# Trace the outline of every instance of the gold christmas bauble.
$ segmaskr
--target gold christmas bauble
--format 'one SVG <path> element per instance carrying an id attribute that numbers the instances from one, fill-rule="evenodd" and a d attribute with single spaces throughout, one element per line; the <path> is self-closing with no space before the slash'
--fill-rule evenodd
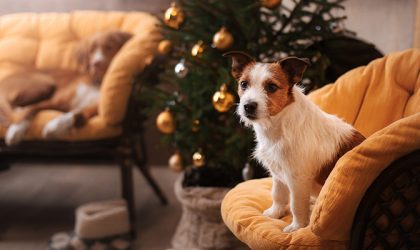
<path id="1" fill-rule="evenodd" d="M 159 42 L 158 48 L 158 52 L 162 55 L 165 55 L 169 53 L 172 49 L 172 42 L 169 40 L 161 40 L 163 41 Z"/>
<path id="2" fill-rule="evenodd" d="M 197 167 L 201 167 L 205 165 L 205 156 L 200 152 L 195 152 L 192 157 L 193 163 L 194 166 Z"/>
<path id="3" fill-rule="evenodd" d="M 165 24 L 172 28 L 177 29 L 181 26 L 184 20 L 184 14 L 181 8 L 179 8 L 174 2 L 170 5 L 172 6 L 166 10 L 164 16 L 164 20 Z"/>
<path id="4" fill-rule="evenodd" d="M 281 5 L 282 0 L 260 0 L 262 6 L 266 7 L 267 8 L 274 8 L 278 6 L 280 3 Z"/>
<path id="5" fill-rule="evenodd" d="M 192 132 L 198 132 L 200 127 L 200 121 L 197 119 L 193 121 L 192 127 L 191 131 L 192 129 Z"/>
<path id="6" fill-rule="evenodd" d="M 167 134 L 170 134 L 174 132 L 175 130 L 175 124 L 173 116 L 169 109 L 164 110 L 166 111 L 161 112 L 158 116 L 156 120 L 156 125 L 160 132 Z"/>
<path id="7" fill-rule="evenodd" d="M 227 86 L 228 85 L 224 84 L 220 87 L 220 90 L 215 93 L 212 98 L 212 102 L 215 109 L 220 112 L 227 112 L 233 104 L 235 99 L 234 95 L 228 92 L 227 90 Z"/>
<path id="8" fill-rule="evenodd" d="M 168 163 L 170 169 L 176 172 L 181 172 L 183 169 L 182 159 L 181 155 L 177 152 L 176 152 L 169 158 Z"/>
<path id="9" fill-rule="evenodd" d="M 203 41 L 199 40 L 201 41 L 199 41 L 192 47 L 191 51 L 191 55 L 194 56 L 198 56 L 198 57 L 202 56 L 202 55 L 204 51 L 204 45 Z"/>
<path id="10" fill-rule="evenodd" d="M 234 41 L 233 35 L 224 27 L 222 27 L 213 37 L 213 46 L 221 50 L 225 50 L 229 48 L 233 45 Z"/>

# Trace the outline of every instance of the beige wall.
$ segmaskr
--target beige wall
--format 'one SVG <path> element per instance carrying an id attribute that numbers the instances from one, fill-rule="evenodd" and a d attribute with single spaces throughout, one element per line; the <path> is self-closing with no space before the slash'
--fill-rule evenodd
<path id="1" fill-rule="evenodd" d="M 111 10 L 134 11 L 146 11 L 158 14 L 163 9 L 172 1 L 169 0 L 0 0 L 0 15 L 2 14 L 18 12 L 56 12 L 69 11 L 81 9 L 92 10 Z"/>
<path id="2" fill-rule="evenodd" d="M 416 19 L 414 29 L 415 27 L 413 43 L 413 47 L 418 48 L 420 49 L 420 0 L 417 0 L 416 15 Z"/>
<path id="3" fill-rule="evenodd" d="M 343 3 L 346 8 L 344 11 L 348 18 L 345 23 L 347 28 L 357 32 L 358 36 L 374 44 L 384 53 L 402 50 L 413 47 L 413 43 L 415 28 L 416 12 L 416 0 L 349 0 Z"/>
<path id="4" fill-rule="evenodd" d="M 416 13 L 420 11 L 416 6 L 416 0 L 348 0 L 344 2 L 346 9 L 343 13 L 348 16 L 346 23 L 346 27 L 357 32 L 358 36 L 366 40 L 375 44 L 383 53 L 387 53 L 413 47 Z M 168 6 L 171 0 L 0 0 L 0 15 L 8 13 L 21 12 L 69 11 L 80 9 L 113 10 L 137 10 L 148 11 L 157 14 L 161 14 L 164 9 Z M 286 4 L 290 0 L 283 0 Z M 420 24 L 416 28 L 420 28 Z"/>

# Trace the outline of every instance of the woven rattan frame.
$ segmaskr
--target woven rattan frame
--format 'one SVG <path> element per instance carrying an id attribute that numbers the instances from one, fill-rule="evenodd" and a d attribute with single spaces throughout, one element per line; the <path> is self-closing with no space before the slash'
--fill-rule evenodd
<path id="1" fill-rule="evenodd" d="M 355 218 L 351 234 L 350 249 L 358 250 L 363 249 L 420 249 L 420 153 L 419 149 L 395 161 L 381 173 L 372 185 L 368 189 L 359 205 Z"/>

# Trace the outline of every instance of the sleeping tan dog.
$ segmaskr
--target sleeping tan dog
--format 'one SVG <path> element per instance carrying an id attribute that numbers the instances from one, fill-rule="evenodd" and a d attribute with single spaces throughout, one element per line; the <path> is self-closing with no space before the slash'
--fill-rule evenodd
<path id="1" fill-rule="evenodd" d="M 48 99 L 26 106 L 21 120 L 12 124 L 8 129 L 5 138 L 6 144 L 11 145 L 19 143 L 23 138 L 34 116 L 39 112 L 43 110 L 57 110 L 65 113 L 48 122 L 44 127 L 42 133 L 43 137 L 48 138 L 56 138 L 67 134 L 74 127 L 82 126 L 90 118 L 96 115 L 99 97 L 99 88 L 103 78 L 113 58 L 126 41 L 132 38 L 130 34 L 118 31 L 110 31 L 108 32 L 98 33 L 82 41 L 75 52 L 77 62 L 80 67 L 80 74 L 62 71 L 46 72 L 33 71 L 21 76 L 16 75 L 14 79 L 9 77 L 9 82 L 25 81 L 36 85 L 42 78 L 47 82 L 54 82 L 54 91 Z"/>

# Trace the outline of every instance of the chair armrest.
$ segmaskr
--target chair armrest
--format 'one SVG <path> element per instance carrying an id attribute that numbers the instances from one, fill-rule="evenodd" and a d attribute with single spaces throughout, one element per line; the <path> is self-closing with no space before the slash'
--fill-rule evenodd
<path id="1" fill-rule="evenodd" d="M 98 109 L 99 115 L 110 126 L 114 126 L 120 124 L 124 117 L 134 78 L 137 73 L 142 72 L 145 67 L 150 64 L 157 53 L 157 48 L 160 37 L 160 32 L 157 18 L 151 15 L 145 13 L 139 26 L 134 29 L 134 35 L 120 50 L 113 60 L 104 78 L 101 88 L 101 96 Z"/>
<path id="2" fill-rule="evenodd" d="M 366 191 L 383 170 L 387 168 L 393 161 L 407 154 L 420 148 L 420 113 L 415 114 L 401 119 L 368 137 L 365 141 L 342 157 L 337 163 L 327 180 L 318 198 L 312 213 L 310 225 L 313 233 L 322 238 L 330 240 L 347 241 L 350 237 L 350 233 L 356 211 L 359 204 Z"/>

